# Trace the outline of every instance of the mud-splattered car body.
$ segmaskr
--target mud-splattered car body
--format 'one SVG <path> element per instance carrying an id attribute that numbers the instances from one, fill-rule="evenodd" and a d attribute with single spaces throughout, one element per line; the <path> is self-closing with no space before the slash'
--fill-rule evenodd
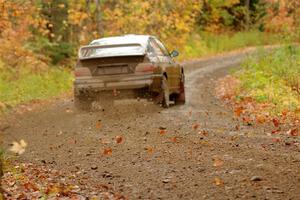
<path id="1" fill-rule="evenodd" d="M 170 54 L 159 40 L 152 36 L 144 35 L 126 35 L 123 36 L 104 38 L 92 41 L 90 45 L 81 47 L 79 51 L 78 60 L 75 70 L 74 92 L 75 96 L 75 102 L 79 100 L 81 95 L 85 93 L 90 93 L 121 90 L 146 88 L 151 92 L 159 94 L 163 94 L 165 104 L 169 105 L 169 96 L 177 96 L 177 99 L 183 101 L 184 99 L 184 72 L 182 67 L 172 59 L 179 54 L 175 51 Z"/>

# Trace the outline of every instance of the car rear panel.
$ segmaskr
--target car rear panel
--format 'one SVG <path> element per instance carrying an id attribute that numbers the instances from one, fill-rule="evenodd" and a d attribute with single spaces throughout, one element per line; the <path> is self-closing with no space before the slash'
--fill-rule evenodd
<path id="1" fill-rule="evenodd" d="M 140 63 L 143 63 L 145 60 L 145 56 L 127 56 L 123 57 L 115 57 L 101 58 L 97 58 L 85 60 L 79 60 L 77 68 L 78 67 L 85 67 L 89 69 L 90 71 L 91 76 L 102 76 L 106 75 L 127 74 L 133 74 L 135 71 L 136 66 Z"/>
<path id="2" fill-rule="evenodd" d="M 159 68 L 154 68 L 145 56 L 123 56 L 121 57 L 116 57 L 96 58 L 92 59 L 80 60 L 79 61 L 75 70 L 75 74 L 81 71 L 88 71 L 88 73 L 83 73 L 83 76 L 77 75 L 74 83 L 77 90 L 86 90 L 93 89 L 99 91 L 105 90 L 122 89 L 135 89 L 147 87 L 157 86 L 161 76 L 159 72 Z"/>

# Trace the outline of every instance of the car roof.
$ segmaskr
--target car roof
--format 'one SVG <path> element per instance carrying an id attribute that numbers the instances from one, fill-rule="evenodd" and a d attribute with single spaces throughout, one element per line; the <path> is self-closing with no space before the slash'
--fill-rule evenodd
<path id="1" fill-rule="evenodd" d="M 139 44 L 143 47 L 146 48 L 149 38 L 154 36 L 146 35 L 139 35 L 131 34 L 129 35 L 117 36 L 111 37 L 107 37 L 99 39 L 94 40 L 89 44 L 92 45 L 118 45 L 135 44 Z"/>

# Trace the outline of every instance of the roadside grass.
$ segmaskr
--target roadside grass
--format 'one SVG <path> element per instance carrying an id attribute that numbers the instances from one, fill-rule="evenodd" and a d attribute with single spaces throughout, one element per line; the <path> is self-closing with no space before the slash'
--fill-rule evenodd
<path id="1" fill-rule="evenodd" d="M 278 49 L 273 50 L 270 52 L 260 49 L 257 54 L 247 59 L 243 64 L 241 69 L 234 74 L 240 81 L 240 86 L 237 98 L 241 100 L 249 97 L 260 103 L 271 103 L 274 105 L 271 113 L 278 114 L 287 111 L 293 112 L 300 116 L 300 47 L 292 46 L 287 45 Z"/>
<path id="2" fill-rule="evenodd" d="M 11 107 L 34 100 L 38 100 L 47 99 L 47 98 L 60 95 L 65 92 L 70 90 L 72 87 L 72 82 L 73 78 L 70 71 L 53 67 L 52 69 L 51 67 L 45 71 L 34 73 L 29 71 L 23 70 L 18 70 L 18 72 L 12 70 L 8 71 L 7 68 L 0 71 L 0 111 Z"/>
<path id="3" fill-rule="evenodd" d="M 232 33 L 225 33 L 217 34 L 204 32 L 200 32 L 192 34 L 188 40 L 187 45 L 183 49 L 181 59 L 197 58 L 208 55 L 230 51 L 247 47 L 256 46 L 268 45 L 273 44 L 278 44 L 278 41 L 282 41 L 282 36 L 275 34 L 252 30 L 253 31 L 248 31 Z"/>

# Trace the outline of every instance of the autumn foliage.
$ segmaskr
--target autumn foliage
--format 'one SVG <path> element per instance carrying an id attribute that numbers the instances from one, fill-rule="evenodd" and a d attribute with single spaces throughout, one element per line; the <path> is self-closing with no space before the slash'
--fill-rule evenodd
<path id="1" fill-rule="evenodd" d="M 130 1 L 126 0 L 114 1 L 92 1 L 46 0 L 40 1 L 0 0 L 0 39 L 2 46 L 0 53 L 1 61 L 10 66 L 20 66 L 25 64 L 32 67 L 43 66 L 43 62 L 49 64 L 49 59 L 55 64 L 61 62 L 65 64 L 75 55 L 78 45 L 87 44 L 93 39 L 105 36 L 125 34 L 153 34 L 166 42 L 168 47 L 182 49 L 191 33 L 198 29 L 212 32 L 229 31 L 238 31 L 247 28 L 257 28 L 271 32 L 278 32 L 293 29 L 298 25 L 297 19 L 299 14 L 299 2 L 295 1 L 279 0 L 249 1 L 249 6 L 245 0 L 208 0 L 204 1 L 196 0 L 183 0 L 175 2 L 168 0 L 152 0 L 146 1 L 140 0 Z"/>
<path id="2" fill-rule="evenodd" d="M 0 85 L 0 107 L 7 107 L 7 105 L 2 106 L 2 102 L 14 105 L 26 101 L 38 98 L 42 95 L 46 98 L 59 94 L 62 90 L 71 88 L 72 77 L 69 72 L 59 73 L 61 69 L 72 69 L 76 61 L 77 48 L 81 45 L 87 45 L 93 39 L 107 36 L 127 34 L 152 34 L 161 39 L 169 49 L 178 49 L 182 54 L 182 59 L 189 57 L 197 57 L 217 52 L 221 52 L 250 45 L 258 45 L 260 40 L 264 41 L 263 32 L 281 34 L 285 33 L 285 36 L 292 37 L 293 33 L 297 36 L 297 28 L 299 24 L 299 1 L 275 0 L 252 1 L 240 0 L 183 0 L 174 2 L 170 0 L 121 0 L 117 1 L 99 0 L 83 0 L 77 1 L 59 0 L 26 1 L 18 0 L 0 0 Z M 225 43 L 237 31 L 255 32 L 259 34 L 247 34 L 238 36 L 238 40 L 232 40 L 233 45 Z M 40 85 L 39 81 L 46 79 L 49 83 Z M 9 84 L 9 82 L 14 82 L 17 86 Z M 221 37 L 227 35 L 219 33 L 227 33 L 228 37 Z M 249 37 L 249 43 L 246 39 L 242 37 Z M 213 35 L 213 37 L 206 37 L 205 35 Z M 52 70 L 58 66 L 59 70 Z M 27 84 L 32 83 L 33 87 Z M 44 87 L 31 89 L 34 87 Z"/>

